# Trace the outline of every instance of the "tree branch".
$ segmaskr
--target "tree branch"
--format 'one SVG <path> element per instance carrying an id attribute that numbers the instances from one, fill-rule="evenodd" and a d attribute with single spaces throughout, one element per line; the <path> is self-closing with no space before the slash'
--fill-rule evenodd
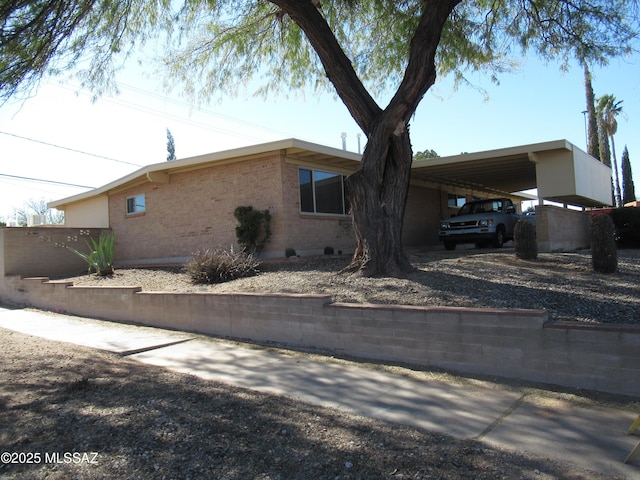
<path id="1" fill-rule="evenodd" d="M 354 69 L 351 62 L 339 44 L 333 32 L 313 0 L 269 0 L 275 5 L 282 9 L 304 32 L 308 40 L 318 55 L 328 78 L 335 88 L 338 94 L 359 126 L 367 134 L 372 131 L 374 121 L 382 111 L 362 83 Z"/>
<path id="2" fill-rule="evenodd" d="M 389 124 L 389 128 L 396 131 L 404 127 L 427 91 L 435 82 L 436 76 L 435 57 L 445 23 L 460 0 L 432 0 L 425 2 L 419 24 L 411 41 L 408 64 L 402 81 L 397 91 L 386 110 Z"/>

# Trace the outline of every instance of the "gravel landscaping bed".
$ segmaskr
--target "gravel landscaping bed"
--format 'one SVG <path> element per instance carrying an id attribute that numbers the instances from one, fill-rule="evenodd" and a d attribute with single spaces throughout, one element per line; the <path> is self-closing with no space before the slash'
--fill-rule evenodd
<path id="1" fill-rule="evenodd" d="M 214 285 L 195 285 L 180 268 L 118 268 L 112 276 L 102 277 L 84 275 L 68 278 L 76 285 L 117 285 L 140 286 L 145 291 L 198 292 L 310 293 L 329 294 L 337 302 L 446 306 L 547 309 L 551 321 L 574 321 L 594 323 L 615 323 L 640 324 L 640 250 L 618 250 L 618 273 L 608 275 L 593 273 L 590 252 L 540 254 L 537 261 L 526 261 L 516 258 L 511 247 L 499 250 L 420 251 L 411 253 L 410 258 L 417 270 L 404 279 L 386 278 L 363 278 L 338 272 L 349 263 L 349 256 L 323 256 L 264 262 L 259 275 Z"/>

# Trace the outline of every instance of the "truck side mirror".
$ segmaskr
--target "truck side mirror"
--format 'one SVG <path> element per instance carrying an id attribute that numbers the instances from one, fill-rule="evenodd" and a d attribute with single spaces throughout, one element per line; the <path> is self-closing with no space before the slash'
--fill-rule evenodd
<path id="1" fill-rule="evenodd" d="M 507 207 L 506 212 L 508 214 L 515 214 L 516 212 L 516 211 L 515 207 L 511 205 Z"/>

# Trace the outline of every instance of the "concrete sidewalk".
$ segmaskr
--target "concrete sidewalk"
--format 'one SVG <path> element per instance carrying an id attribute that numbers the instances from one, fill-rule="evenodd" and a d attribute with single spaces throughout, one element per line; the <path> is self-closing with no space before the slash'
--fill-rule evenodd
<path id="1" fill-rule="evenodd" d="M 62 341 L 118 353 L 142 362 L 243 387 L 302 400 L 310 403 L 337 408 L 356 414 L 414 426 L 463 438 L 479 439 L 491 445 L 576 464 L 583 468 L 627 478 L 640 478 L 640 457 L 625 465 L 624 460 L 640 438 L 625 434 L 639 413 L 616 409 L 579 407 L 568 401 L 476 385 L 466 385 L 422 380 L 372 369 L 352 363 L 314 361 L 304 357 L 189 333 L 128 325 L 82 318 L 0 307 L 0 327 L 53 340 Z"/>

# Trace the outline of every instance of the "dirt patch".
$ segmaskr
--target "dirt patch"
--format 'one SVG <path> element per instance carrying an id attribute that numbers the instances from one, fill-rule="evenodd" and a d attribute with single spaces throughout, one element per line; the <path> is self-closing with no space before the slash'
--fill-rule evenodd
<path id="1" fill-rule="evenodd" d="M 116 355 L 0 329 L 0 450 L 22 455 L 31 464 L 0 463 L 0 477 L 11 480 L 29 478 L 66 479 L 197 479 L 388 479 L 601 479 L 614 478 L 584 471 L 575 466 L 491 448 L 480 442 L 455 439 L 449 436 L 346 414 L 338 410 L 313 406 L 289 399 L 255 392 L 143 365 Z"/>

